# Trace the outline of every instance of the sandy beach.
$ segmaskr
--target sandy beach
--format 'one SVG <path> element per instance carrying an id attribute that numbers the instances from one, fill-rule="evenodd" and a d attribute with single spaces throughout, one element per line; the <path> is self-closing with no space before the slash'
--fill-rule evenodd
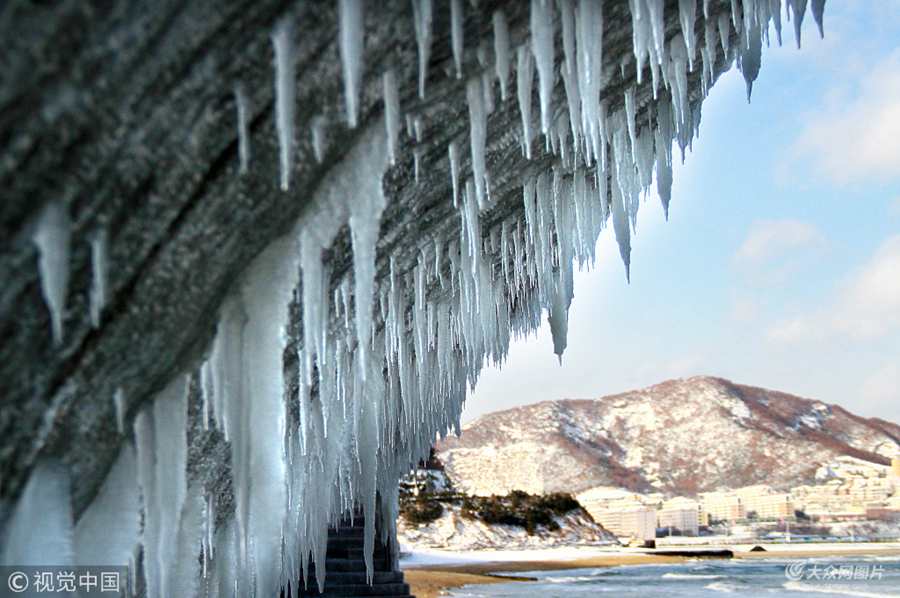
<path id="1" fill-rule="evenodd" d="M 514 581 L 528 582 L 534 579 L 520 574 L 531 571 L 545 571 L 650 564 L 668 564 L 688 561 L 691 557 L 658 556 L 651 552 L 601 551 L 583 551 L 585 556 L 579 556 L 577 551 L 563 550 L 523 551 L 518 555 L 510 554 L 514 551 L 498 551 L 496 560 L 491 552 L 462 554 L 436 551 L 401 564 L 412 594 L 420 598 L 435 598 L 442 595 L 448 590 L 468 585 L 503 583 Z M 889 544 L 809 545 L 801 547 L 762 544 L 766 552 L 749 552 L 750 546 L 720 546 L 714 548 L 729 548 L 735 550 L 734 559 L 796 559 L 859 556 L 863 555 L 900 556 L 900 543 Z"/>

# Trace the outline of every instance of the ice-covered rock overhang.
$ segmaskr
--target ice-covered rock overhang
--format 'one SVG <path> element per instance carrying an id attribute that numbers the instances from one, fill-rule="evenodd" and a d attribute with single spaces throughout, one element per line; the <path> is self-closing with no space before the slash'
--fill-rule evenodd
<path id="1" fill-rule="evenodd" d="M 607 224 L 613 228 L 627 269 L 638 207 L 652 184 L 668 209 L 672 167 L 698 132 L 701 102 L 718 75 L 737 63 L 750 87 L 758 72 L 762 45 L 781 40 L 782 17 L 797 45 L 807 0 L 672 0 L 487 2 L 386 1 L 375 5 L 345 0 L 335 3 L 228 2 L 8 4 L 0 13 L 5 50 L 0 97 L 0 176 L 5 197 L 0 206 L 0 397 L 0 490 L 4 562 L 138 562 L 140 585 L 148 595 L 271 594 L 287 579 L 297 580 L 308 558 L 322 560 L 326 525 L 355 502 L 365 508 L 369 546 L 377 494 L 387 530 L 393 525 L 396 479 L 457 421 L 466 392 L 484 364 L 503 360 L 510 339 L 531 332 L 548 317 L 558 355 L 565 349 L 567 311 L 573 296 L 571 268 L 593 262 L 596 236 Z M 821 29 L 823 0 L 808 7 Z"/>

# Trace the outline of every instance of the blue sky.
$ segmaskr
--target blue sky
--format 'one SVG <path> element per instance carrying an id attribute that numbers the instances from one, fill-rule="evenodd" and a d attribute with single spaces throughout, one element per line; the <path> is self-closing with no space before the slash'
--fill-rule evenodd
<path id="1" fill-rule="evenodd" d="M 610 230 L 601 235 L 596 269 L 576 274 L 568 347 L 560 368 L 554 355 L 548 325 L 543 326 L 536 337 L 514 343 L 503 369 L 487 369 L 467 404 L 464 421 L 494 410 L 548 399 L 597 397 L 683 376 L 714 375 L 839 404 L 859 414 L 900 422 L 900 0 L 828 2 L 825 15 L 825 40 L 821 40 L 809 13 L 804 23 L 802 50 L 797 51 L 789 23 L 784 30 L 784 46 L 764 49 L 762 69 L 748 106 L 743 78 L 735 69 L 719 79 L 704 104 L 700 135 L 684 164 L 676 169 L 669 223 L 664 221 L 658 199 L 652 194 L 642 207 L 633 244 L 631 282 L 628 286 Z"/>

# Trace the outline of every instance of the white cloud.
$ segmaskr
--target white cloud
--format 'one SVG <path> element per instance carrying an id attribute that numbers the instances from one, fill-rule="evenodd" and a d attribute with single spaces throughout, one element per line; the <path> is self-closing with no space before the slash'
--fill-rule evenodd
<path id="1" fill-rule="evenodd" d="M 900 48 L 879 62 L 855 81 L 850 81 L 831 91 L 825 104 L 807 115 L 807 122 L 794 143 L 791 152 L 793 161 L 808 162 L 817 174 L 838 184 L 849 184 L 874 178 L 880 180 L 893 180 L 900 176 Z"/>
<path id="2" fill-rule="evenodd" d="M 750 296 L 740 296 L 734 298 L 731 305 L 730 318 L 735 322 L 748 323 L 758 318 L 761 312 L 760 302 L 754 297 Z"/>
<path id="3" fill-rule="evenodd" d="M 813 247 L 824 243 L 824 235 L 812 224 L 797 220 L 783 219 L 781 220 L 761 220 L 752 224 L 747 235 L 735 254 L 735 260 L 742 264 L 760 265 L 787 253 Z"/>
<path id="4" fill-rule="evenodd" d="M 767 338 L 777 342 L 791 342 L 820 340 L 832 336 L 841 336 L 859 340 L 883 337 L 900 327 L 900 234 L 886 239 L 875 253 L 840 290 L 834 300 L 824 307 L 805 315 L 777 323 L 767 331 Z"/>

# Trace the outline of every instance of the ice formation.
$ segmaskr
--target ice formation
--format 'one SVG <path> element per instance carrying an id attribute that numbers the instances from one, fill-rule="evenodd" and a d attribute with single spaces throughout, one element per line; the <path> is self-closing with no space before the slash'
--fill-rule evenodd
<path id="1" fill-rule="evenodd" d="M 310 127 L 314 156 L 314 157 L 319 164 L 324 160 L 325 145 L 325 120 L 323 116 L 319 115 L 312 118 Z"/>
<path id="2" fill-rule="evenodd" d="M 125 412 L 126 410 L 124 390 L 120 387 L 115 390 L 113 396 L 113 400 L 116 419 L 116 426 L 119 434 L 125 434 Z"/>
<path id="3" fill-rule="evenodd" d="M 464 162 L 464 139 L 449 140 L 446 165 L 453 191 L 445 199 L 458 210 L 458 222 L 416 245 L 413 255 L 379 253 L 381 217 L 389 202 L 382 183 L 388 165 L 404 158 L 399 141 L 401 106 L 395 72 L 382 72 L 385 119 L 360 130 L 357 142 L 306 199 L 303 216 L 289 235 L 274 241 L 243 273 L 221 308 L 215 338 L 199 371 L 178 377 L 135 417 L 135 457 L 125 448 L 94 503 L 121 511 L 122 531 L 104 552 L 120 563 L 134 542 L 133 514 L 141 509 L 144 570 L 149 596 L 196 595 L 272 596 L 286 583 L 324 583 L 328 525 L 356 506 L 364 511 L 366 558 L 371 578 L 376 513 L 380 512 L 385 541 L 393 541 L 399 476 L 427 454 L 436 436 L 458 429 L 463 403 L 485 365 L 503 363 L 511 340 L 534 332 L 547 317 L 559 359 L 567 345 L 568 310 L 574 296 L 572 269 L 593 264 L 597 237 L 610 221 L 629 278 L 631 245 L 640 204 L 654 183 L 667 214 L 672 186 L 673 141 L 685 156 L 700 123 L 700 101 L 717 73 L 716 58 L 739 65 L 750 89 L 759 69 L 761 45 L 772 23 L 780 27 L 780 1 L 767 0 L 721 3 L 678 1 L 677 32 L 666 32 L 663 0 L 630 0 L 633 57 L 603 67 L 604 4 L 587 0 L 534 0 L 531 4 L 531 37 L 512 48 L 504 14 L 493 13 L 494 63 L 482 43 L 462 82 L 468 107 L 470 164 Z M 58 465 L 36 467 L 9 524 L 4 558 L 45 559 L 33 542 L 54 536 L 54 562 L 100 552 L 92 531 L 110 523 L 89 508 L 74 527 L 68 501 L 68 476 Z M 504 97 L 514 54 L 522 152 L 531 161 L 514 186 L 521 189 L 521 209 L 498 219 L 492 211 L 490 141 L 494 76 Z M 203 426 L 219 430 L 229 445 L 235 511 L 217 523 L 215 500 L 186 483 L 188 391 L 199 388 Z M 36 229 L 43 292 L 54 318 L 54 337 L 62 338 L 70 226 L 62 203 L 48 206 Z M 295 76 L 290 24 L 285 20 L 274 30 L 276 123 L 283 190 L 289 187 L 293 158 Z M 340 0 L 340 51 L 344 70 L 348 120 L 355 125 L 363 67 L 362 10 L 357 2 Z M 424 98 L 432 36 L 432 2 L 413 0 L 411 10 L 419 56 L 418 93 Z M 462 4 L 451 2 L 451 47 L 457 76 L 469 49 L 462 41 Z M 327 258 L 342 231 L 349 229 L 351 258 L 341 271 Z M 545 151 L 532 147 L 535 70 Z M 316 116 L 311 125 L 316 160 L 324 159 L 324 122 Z M 632 67 L 644 87 L 607 86 Z M 787 10 L 797 27 L 805 12 L 806 0 L 787 0 Z M 422 117 L 406 113 L 407 134 L 423 139 Z M 124 428 L 124 394 L 114 394 L 117 425 Z M 295 351 L 296 370 L 285 372 L 285 351 Z M 689 85 L 689 74 L 702 78 L 699 95 Z M 823 2 L 814 0 L 812 13 L 819 24 Z M 564 97 L 553 98 L 558 70 Z M 315 579 L 307 579 L 311 563 L 315 563 Z"/>
<path id="4" fill-rule="evenodd" d="M 70 255 L 71 223 L 66 205 L 58 201 L 52 201 L 46 205 L 38 219 L 32 239 L 38 250 L 39 258 L 39 268 L 42 293 L 51 314 L 52 336 L 56 344 L 60 344 L 62 340 L 70 269 L 69 259 Z"/>
<path id="5" fill-rule="evenodd" d="M 292 23 L 288 18 L 278 24 L 272 34 L 272 42 L 274 47 L 276 72 L 275 76 L 276 120 L 280 157 L 280 188 L 285 191 L 289 189 L 294 157 L 294 121 L 296 86 L 295 76 L 296 60 L 293 43 L 293 28 Z"/>
<path id="6" fill-rule="evenodd" d="M 432 0 L 413 0 L 412 2 L 414 17 L 414 26 L 418 52 L 418 83 L 419 97 L 424 100 L 426 86 L 428 63 L 429 63 L 432 39 L 432 29 L 433 11 Z"/>
<path id="7" fill-rule="evenodd" d="M 387 138 L 387 144 L 388 158 L 391 165 L 396 165 L 398 135 L 400 128 L 400 106 L 399 93 L 395 74 L 393 70 L 387 70 L 383 76 L 383 91 L 385 111 L 385 127 Z"/>
<path id="8" fill-rule="evenodd" d="M 345 101 L 348 123 L 351 128 L 356 128 L 358 121 L 360 84 L 362 72 L 362 56 L 364 44 L 363 25 L 364 27 L 363 0 L 339 0 L 340 34 L 340 42 L 339 46 L 343 69 Z"/>
<path id="9" fill-rule="evenodd" d="M 137 449 L 137 478 L 141 491 L 144 520 L 143 532 L 140 540 L 144 553 L 144 567 L 148 596 L 178 596 L 173 578 L 177 562 L 176 552 L 182 506 L 187 492 L 186 483 L 187 437 L 186 433 L 187 413 L 187 379 L 181 375 L 159 394 L 153 402 L 136 417 L 134 433 Z"/>
<path id="10" fill-rule="evenodd" d="M 237 84 L 234 91 L 237 117 L 238 132 L 239 168 L 240 174 L 244 174 L 249 170 L 250 151 L 250 147 L 248 125 L 248 102 L 245 91 L 242 85 Z"/>
<path id="11" fill-rule="evenodd" d="M 137 465 L 134 447 L 125 444 L 107 476 L 95 499 L 80 517 L 74 529 L 74 560 L 76 565 L 90 565 L 105 564 L 117 566 L 131 565 L 140 534 L 140 494 L 136 472 Z"/>
<path id="12" fill-rule="evenodd" d="M 462 65 L 464 40 L 463 25 L 463 11 L 462 0 L 450 0 L 451 18 L 451 45 L 457 79 L 462 78 Z"/>
<path id="13" fill-rule="evenodd" d="M 510 68 L 510 44 L 508 26 L 504 12 L 497 10 L 492 17 L 494 41 L 495 65 L 496 74 L 500 84 L 501 96 L 501 100 L 505 101 L 507 97 L 507 90 Z"/>
<path id="14" fill-rule="evenodd" d="M 54 461 L 42 461 L 35 466 L 18 503 L 6 525 L 4 543 L 0 557 L 2 565 L 49 566 L 65 566 L 74 564 L 73 533 L 73 519 L 70 495 L 70 476 L 63 465 Z"/>
<path id="15" fill-rule="evenodd" d="M 107 248 L 107 230 L 103 228 L 97 231 L 91 239 L 92 283 L 90 295 L 90 309 L 91 323 L 94 328 L 100 328 L 101 315 L 107 300 L 108 259 Z"/>

